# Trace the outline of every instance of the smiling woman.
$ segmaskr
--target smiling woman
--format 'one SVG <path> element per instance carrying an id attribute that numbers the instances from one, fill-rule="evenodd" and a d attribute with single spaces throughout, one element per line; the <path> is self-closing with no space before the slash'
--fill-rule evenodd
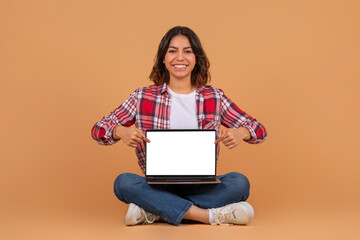
<path id="1" fill-rule="evenodd" d="M 209 62 L 197 36 L 192 30 L 186 27 L 174 27 L 167 32 L 160 42 L 154 66 L 149 78 L 156 84 L 148 87 L 140 88 L 133 92 L 128 99 L 110 114 L 95 124 L 92 130 L 92 136 L 99 144 L 110 145 L 122 140 L 127 145 L 134 148 L 138 157 L 141 170 L 145 173 L 146 157 L 145 142 L 150 143 L 151 139 L 145 138 L 144 131 L 151 129 L 215 129 L 217 137 L 215 142 L 218 156 L 221 142 L 230 149 L 235 147 L 243 141 L 254 144 L 264 141 L 267 135 L 264 127 L 258 122 L 235 105 L 221 90 L 206 84 L 210 81 Z M 205 223 L 218 224 L 246 224 L 251 222 L 254 217 L 254 211 L 251 205 L 246 201 L 249 195 L 249 181 L 245 176 L 239 173 L 234 172 L 218 176 L 222 183 L 217 184 L 195 184 L 190 186 L 186 184 L 171 186 L 167 184 L 155 187 L 148 184 L 145 178 L 136 174 L 126 173 L 120 174 L 114 182 L 114 191 L 119 200 L 129 204 L 129 208 L 125 218 L 125 225 L 134 225 L 142 223 L 152 223 L 160 218 L 172 224 L 179 226 L 184 218 Z M 228 128 L 220 133 L 221 124 Z M 135 128 L 129 127 L 135 124 Z M 195 166 L 186 166 L 190 168 Z"/>

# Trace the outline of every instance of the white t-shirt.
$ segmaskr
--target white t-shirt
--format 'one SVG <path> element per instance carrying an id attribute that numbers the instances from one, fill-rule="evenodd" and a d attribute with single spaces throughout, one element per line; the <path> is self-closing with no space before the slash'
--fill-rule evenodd
<path id="1" fill-rule="evenodd" d="M 195 96 L 196 90 L 189 94 L 180 94 L 173 92 L 168 86 L 168 90 L 171 96 L 170 119 L 170 129 L 198 129 L 198 124 L 196 110 L 196 101 Z"/>

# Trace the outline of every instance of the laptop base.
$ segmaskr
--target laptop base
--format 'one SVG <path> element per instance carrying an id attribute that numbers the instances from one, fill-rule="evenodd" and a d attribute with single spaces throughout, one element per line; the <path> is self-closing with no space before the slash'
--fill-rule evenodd
<path id="1" fill-rule="evenodd" d="M 173 179 L 164 180 L 156 179 L 152 179 L 146 178 L 146 180 L 148 183 L 149 184 L 217 184 L 222 182 L 216 177 L 215 179 L 195 179 L 197 180 L 191 179 L 187 180 L 183 179 L 179 180 Z"/>

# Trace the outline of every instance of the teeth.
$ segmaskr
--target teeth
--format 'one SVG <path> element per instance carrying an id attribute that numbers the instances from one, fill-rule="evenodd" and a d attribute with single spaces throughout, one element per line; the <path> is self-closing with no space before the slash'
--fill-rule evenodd
<path id="1" fill-rule="evenodd" d="M 187 66 L 185 65 L 174 65 L 174 67 L 179 68 L 185 68 Z"/>

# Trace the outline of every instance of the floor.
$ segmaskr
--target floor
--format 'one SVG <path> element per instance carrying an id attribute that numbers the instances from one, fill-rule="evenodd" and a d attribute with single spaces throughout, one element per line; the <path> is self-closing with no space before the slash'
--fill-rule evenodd
<path id="1" fill-rule="evenodd" d="M 33 213 L 30 211 L 25 214 L 13 214 L 5 219 L 3 214 L 2 230 L 0 234 L 0 239 L 34 239 L 38 240 L 43 239 L 122 239 L 126 238 L 131 239 L 183 239 L 188 238 L 193 239 L 197 237 L 204 239 L 315 239 L 360 239 L 359 220 L 359 208 L 354 207 L 342 208 L 338 206 L 333 206 L 333 211 L 328 211 L 332 208 L 316 208 L 306 207 L 302 209 L 298 207 L 288 206 L 271 210 L 267 209 L 257 209 L 255 220 L 250 224 L 246 226 L 212 226 L 200 224 L 182 224 L 179 228 L 165 223 L 157 223 L 150 225 L 142 225 L 129 227 L 125 226 L 123 221 L 126 211 L 126 205 L 120 207 L 112 212 L 114 213 L 74 214 L 57 213 L 52 214 L 46 213 Z"/>

